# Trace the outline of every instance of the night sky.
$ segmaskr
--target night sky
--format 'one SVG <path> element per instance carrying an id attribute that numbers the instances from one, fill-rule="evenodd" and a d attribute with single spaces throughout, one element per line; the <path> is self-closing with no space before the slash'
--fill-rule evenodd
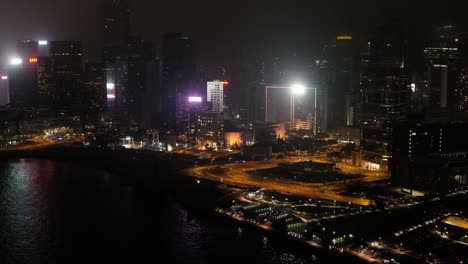
<path id="1" fill-rule="evenodd" d="M 199 44 L 199 56 L 201 64 L 217 62 L 225 63 L 235 58 L 245 58 L 253 54 L 280 53 L 293 51 L 307 55 L 314 54 L 323 42 L 338 33 L 351 33 L 355 35 L 365 35 L 380 24 L 390 22 L 399 22 L 407 24 L 413 38 L 420 39 L 425 29 L 438 24 L 454 23 L 465 24 L 468 20 L 464 16 L 468 6 L 467 1 L 441 1 L 359 0 L 297 0 L 281 1 L 249 0 L 227 1 L 217 0 L 179 1 L 129 0 L 132 11 L 132 33 L 142 33 L 144 38 L 158 41 L 163 31 L 181 31 L 189 33 Z M 99 15 L 98 0 L 1 0 L 0 19 L 0 60 L 3 64 L 19 39 L 74 39 L 83 41 L 87 61 L 99 61 Z"/>

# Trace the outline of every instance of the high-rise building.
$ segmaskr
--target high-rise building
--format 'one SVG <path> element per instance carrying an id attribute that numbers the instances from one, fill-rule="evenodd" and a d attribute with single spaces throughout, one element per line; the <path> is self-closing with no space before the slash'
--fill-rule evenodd
<path id="1" fill-rule="evenodd" d="M 126 46 L 130 27 L 130 12 L 128 6 L 127 0 L 101 0 L 101 35 L 103 58 L 104 64 L 115 63 L 116 61 L 116 57 L 124 51 Z"/>
<path id="2" fill-rule="evenodd" d="M 125 126 L 129 123 L 128 110 L 128 63 L 127 44 L 130 27 L 130 13 L 127 0 L 102 0 L 101 5 L 101 31 L 102 59 L 104 63 L 105 79 L 107 89 L 106 102 L 107 115 L 114 120 L 114 124 L 118 126 Z"/>
<path id="3" fill-rule="evenodd" d="M 328 128 L 335 130 L 346 125 L 354 125 L 354 115 L 356 100 L 356 94 L 358 90 L 359 82 L 359 61 L 358 50 L 356 42 L 351 35 L 338 35 L 331 44 L 325 48 L 328 69 L 330 76 L 328 94 L 328 102 L 331 102 L 328 106 Z"/>
<path id="4" fill-rule="evenodd" d="M 161 108 L 160 104 L 161 104 L 160 100 L 157 100 L 157 94 L 154 90 L 159 90 L 160 73 L 159 60 L 157 56 L 157 48 L 156 43 L 144 41 L 141 37 L 133 36 L 128 38 L 127 48 L 128 60 L 128 87 L 126 95 L 126 107 L 125 111 L 128 112 L 128 118 L 131 124 L 141 127 L 143 126 L 143 119 L 146 119 L 147 127 L 149 120 L 153 118 L 143 118 L 144 112 L 149 111 L 153 113 L 153 114 Z M 142 105 L 147 105 L 145 110 Z M 151 102 L 147 101 L 151 98 Z"/>
<path id="5" fill-rule="evenodd" d="M 426 71 L 429 89 L 429 112 L 445 111 L 449 113 L 453 112 L 456 100 L 456 81 L 458 77 L 458 73 L 460 54 L 460 49 L 459 45 L 460 41 L 460 37 L 455 26 L 451 25 L 446 25 L 435 29 L 431 38 L 424 49 L 424 51 L 426 62 Z"/>
<path id="6" fill-rule="evenodd" d="M 83 91 L 82 90 L 82 55 L 81 42 L 77 41 L 52 41 L 50 45 L 52 72 L 52 89 L 54 93 L 53 107 L 57 110 L 62 111 L 69 111 L 73 113 L 78 113 L 83 110 L 81 103 Z"/>
<path id="7" fill-rule="evenodd" d="M 224 117 L 222 113 L 212 112 L 204 112 L 197 115 L 197 140 L 203 145 L 207 145 L 211 147 L 215 147 L 220 145 L 224 143 Z"/>
<path id="8" fill-rule="evenodd" d="M 210 105 L 210 109 L 209 110 L 214 113 L 223 113 L 224 105 L 224 100 L 223 102 L 224 97 L 223 93 L 224 89 L 223 87 L 224 83 L 223 81 L 216 80 L 214 81 L 207 82 L 207 101 Z"/>
<path id="9" fill-rule="evenodd" d="M 11 102 L 14 107 L 24 109 L 36 108 L 38 103 L 37 90 L 37 73 L 38 51 L 38 42 L 31 40 L 23 40 L 18 43 L 17 48 L 17 57 L 14 58 L 9 68 L 9 79 Z"/>
<path id="10" fill-rule="evenodd" d="M 10 103 L 9 90 L 9 80 L 8 75 L 6 71 L 0 71 L 0 106 L 5 106 L 9 104 Z"/>
<path id="11" fill-rule="evenodd" d="M 83 104 L 85 107 L 85 111 L 84 111 L 87 115 L 94 116 L 104 113 L 106 104 L 106 86 L 105 79 L 104 68 L 102 64 L 95 63 L 93 64 L 86 64 L 84 74 L 84 83 L 83 87 L 84 93 Z"/>
<path id="12" fill-rule="evenodd" d="M 456 84 L 455 93 L 455 107 L 457 111 L 465 113 L 465 114 L 468 113 L 468 68 L 467 70 L 466 68 L 461 70 Z"/>
<path id="13" fill-rule="evenodd" d="M 192 94 L 201 94 L 201 88 L 198 83 L 198 77 L 196 73 L 196 48 L 195 41 L 181 33 L 169 32 L 164 34 L 163 41 L 163 69 L 162 82 L 164 110 L 166 119 L 165 123 L 167 127 L 176 131 L 180 132 L 184 131 L 186 117 L 185 113 L 187 97 Z"/>
<path id="14" fill-rule="evenodd" d="M 438 191 L 447 190 L 450 185 L 450 181 L 455 182 L 466 183 L 468 174 L 466 163 L 468 152 L 468 141 L 465 135 L 468 133 L 468 124 L 463 122 L 452 122 L 454 123 L 422 124 L 399 126 L 394 129 L 393 142 L 392 182 L 397 185 L 409 189 L 410 193 L 414 189 L 418 190 L 433 191 L 438 189 Z"/>
<path id="15" fill-rule="evenodd" d="M 37 71 L 37 83 L 39 99 L 39 108 L 50 108 L 52 105 L 53 99 L 55 95 L 52 84 L 52 65 L 50 56 L 42 56 L 38 58 Z"/>
<path id="16" fill-rule="evenodd" d="M 362 67 L 361 78 L 361 95 L 360 106 L 358 114 L 359 124 L 362 128 L 361 155 L 361 165 L 369 169 L 376 169 L 387 170 L 389 161 L 391 157 L 391 140 L 392 130 L 395 124 L 406 121 L 408 111 L 410 95 L 411 90 L 406 71 L 406 41 L 401 26 L 390 25 L 382 28 L 374 35 L 366 45 L 361 67 Z"/>

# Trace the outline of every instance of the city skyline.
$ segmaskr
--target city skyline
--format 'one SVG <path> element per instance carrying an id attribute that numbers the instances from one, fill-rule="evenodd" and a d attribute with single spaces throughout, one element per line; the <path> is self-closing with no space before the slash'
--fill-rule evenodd
<path id="1" fill-rule="evenodd" d="M 359 37 L 373 31 L 376 26 L 387 23 L 401 23 L 407 25 L 411 33 L 409 37 L 421 41 L 425 32 L 440 24 L 454 23 L 466 26 L 462 11 L 467 4 L 449 0 L 444 6 L 432 6 L 423 1 L 414 1 L 407 3 L 400 1 L 384 4 L 367 1 L 352 4 L 348 3 L 311 1 L 297 1 L 285 6 L 273 2 L 257 1 L 253 3 L 244 2 L 235 4 L 204 1 L 180 7 L 173 3 L 160 2 L 150 3 L 140 0 L 129 1 L 131 12 L 131 34 L 142 35 L 144 39 L 160 42 L 164 31 L 186 32 L 200 43 L 199 63 L 203 67 L 212 64 L 229 62 L 231 65 L 233 59 L 244 58 L 254 54 L 266 55 L 270 54 L 281 55 L 281 51 L 294 52 L 307 55 L 317 54 L 323 44 L 339 33 L 350 33 Z M 0 12 L 0 28 L 3 33 L 0 37 L 0 62 L 5 63 L 13 50 L 17 40 L 26 39 L 74 40 L 83 41 L 84 61 L 95 62 L 100 61 L 99 24 L 99 1 L 61 1 L 50 0 L 39 2 L 17 1 L 4 6 Z M 218 16 L 220 23 L 212 23 Z M 336 10 L 336 6 L 343 7 Z"/>

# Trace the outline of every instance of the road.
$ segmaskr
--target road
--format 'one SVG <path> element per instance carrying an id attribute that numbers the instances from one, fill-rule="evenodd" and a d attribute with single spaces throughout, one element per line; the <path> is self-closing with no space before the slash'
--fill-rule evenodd
<path id="1" fill-rule="evenodd" d="M 306 183 L 289 180 L 275 179 L 252 175 L 252 171 L 273 168 L 277 167 L 279 163 L 311 160 L 319 162 L 324 162 L 323 160 L 312 157 L 301 157 L 299 158 L 290 158 L 278 160 L 254 161 L 242 163 L 237 163 L 227 164 L 223 166 L 224 170 L 216 170 L 216 166 L 204 166 L 192 168 L 184 171 L 184 173 L 190 176 L 232 184 L 253 187 L 264 188 L 282 193 L 320 199 L 333 200 L 341 202 L 347 202 L 359 205 L 367 206 L 374 203 L 372 200 L 344 195 L 340 193 L 344 188 L 344 181 L 331 182 L 327 184 L 317 183 Z M 367 171 L 344 164 L 338 164 L 344 173 L 362 173 L 364 178 L 350 181 L 363 181 L 367 182 L 385 179 L 389 176 L 387 174 Z"/>

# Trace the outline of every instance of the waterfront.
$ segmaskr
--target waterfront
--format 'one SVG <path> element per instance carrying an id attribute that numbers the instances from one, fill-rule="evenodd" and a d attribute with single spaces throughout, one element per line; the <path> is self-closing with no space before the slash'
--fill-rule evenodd
<path id="1" fill-rule="evenodd" d="M 149 192 L 134 180 L 135 175 L 116 175 L 81 162 L 58 162 L 40 159 L 16 159 L 0 162 L 0 263 L 87 263 L 93 261 L 101 261 L 108 263 L 118 261 L 134 261 L 150 260 L 156 262 L 166 258 L 175 263 L 209 263 L 251 261 L 259 263 L 326 263 L 334 259 L 325 253 L 294 243 L 287 239 L 275 236 L 224 218 L 214 216 L 192 207 L 187 198 L 211 196 L 212 185 L 197 184 L 193 179 L 180 179 L 181 182 L 168 183 L 164 180 L 158 179 L 158 187 L 153 192 Z"/>

